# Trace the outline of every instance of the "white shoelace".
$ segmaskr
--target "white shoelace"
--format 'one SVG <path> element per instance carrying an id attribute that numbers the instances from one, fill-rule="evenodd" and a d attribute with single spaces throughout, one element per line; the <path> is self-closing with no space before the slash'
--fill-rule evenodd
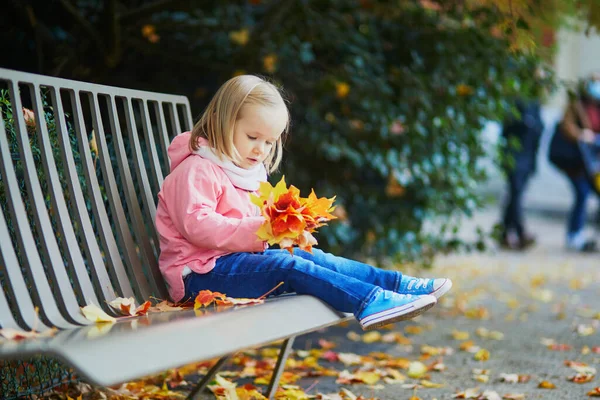
<path id="1" fill-rule="evenodd" d="M 410 294 L 405 294 L 397 293 L 390 291 L 385 291 L 384 294 L 384 299 L 389 299 L 393 297 L 398 297 L 396 298 L 402 299 L 407 298 L 405 299 L 409 299 L 413 296 Z"/>
<path id="2" fill-rule="evenodd" d="M 419 278 L 415 278 L 415 279 L 410 281 L 407 286 L 408 290 L 412 290 L 414 285 L 415 290 L 426 287 L 431 279 Z"/>

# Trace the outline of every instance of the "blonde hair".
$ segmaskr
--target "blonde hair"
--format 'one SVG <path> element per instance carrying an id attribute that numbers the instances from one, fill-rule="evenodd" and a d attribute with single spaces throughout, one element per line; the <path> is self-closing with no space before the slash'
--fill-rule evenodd
<path id="1" fill-rule="evenodd" d="M 241 109 L 245 105 L 256 104 L 266 106 L 284 106 L 287 114 L 287 121 L 284 131 L 279 137 L 264 161 L 264 164 L 269 174 L 277 169 L 282 159 L 283 141 L 288 132 L 290 118 L 288 109 L 280 91 L 275 85 L 257 76 L 251 75 L 241 75 L 230 79 L 220 87 L 193 128 L 189 144 L 192 151 L 199 150 L 198 139 L 202 137 L 208 140 L 210 146 L 220 155 L 224 155 L 231 160 L 235 161 L 241 158 L 233 143 L 233 139 L 235 123 L 239 118 Z"/>

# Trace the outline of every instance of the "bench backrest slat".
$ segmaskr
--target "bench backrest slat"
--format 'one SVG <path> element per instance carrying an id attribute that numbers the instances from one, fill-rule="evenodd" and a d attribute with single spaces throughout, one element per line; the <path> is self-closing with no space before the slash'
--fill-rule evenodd
<path id="1" fill-rule="evenodd" d="M 6 298 L 4 291 L 0 292 L 0 327 L 18 329 L 17 320 L 20 326 L 26 329 L 32 329 L 35 327 L 41 330 L 44 326 L 38 319 L 35 308 L 28 291 L 19 266 L 19 262 L 13 247 L 2 209 L 0 209 L 0 269 L 6 277 L 5 282 L 5 286 L 10 292 L 10 297 L 16 302 L 16 308 L 14 317 Z M 5 128 L 0 127 L 0 130 Z"/>
<path id="2" fill-rule="evenodd" d="M 68 90 L 69 99 L 72 107 L 74 127 L 77 136 L 78 148 L 81 159 L 81 164 L 87 183 L 88 197 L 98 233 L 98 237 L 104 250 L 107 266 L 114 275 L 121 274 L 124 268 L 115 236 L 112 230 L 96 173 L 96 164 L 92 157 L 87 129 L 85 125 L 82 106 L 79 91 L 72 90 Z M 94 237 L 94 231 L 87 231 L 84 233 L 86 237 Z M 105 134 L 102 132 L 94 132 L 95 137 Z"/>
<path id="3" fill-rule="evenodd" d="M 44 109 L 41 96 L 41 88 L 36 84 L 32 86 L 28 84 L 34 104 L 34 109 L 36 124 L 41 133 L 37 137 L 43 162 L 44 172 L 51 193 L 50 198 L 52 208 L 55 214 L 55 221 L 62 239 L 62 252 L 68 260 L 66 265 L 69 270 L 71 279 L 75 288 L 75 292 L 80 294 L 79 305 L 83 304 L 87 301 L 93 301 L 96 305 L 101 303 L 94 292 L 90 278 L 85 267 L 83 256 L 78 244 L 66 203 L 56 165 L 52 152 L 54 147 L 50 141 L 48 129 L 42 118 L 44 118 Z M 107 275 L 94 276 L 98 281 L 97 287 L 102 291 L 105 300 L 116 297 Z M 70 144 L 67 130 L 62 130 L 59 145 L 62 154 L 70 154 Z M 47 88 L 54 93 L 53 98 L 55 98 L 56 88 Z M 97 263 L 102 260 L 95 256 L 92 260 Z M 70 162 L 70 167 L 74 169 L 74 164 Z M 83 294 L 88 297 L 83 299 Z"/>
<path id="4" fill-rule="evenodd" d="M 88 262 L 88 267 L 92 276 L 96 291 L 101 294 L 101 298 L 96 304 L 101 306 L 108 311 L 106 302 L 114 299 L 116 295 L 107 272 L 99 244 L 95 236 L 90 216 L 87 210 L 85 197 L 81 186 L 70 142 L 69 132 L 65 117 L 61 94 L 59 88 L 47 86 L 50 91 L 52 107 L 55 111 L 55 119 L 57 126 L 57 133 L 62 163 L 65 172 L 68 176 L 67 183 L 69 196 L 70 196 L 76 222 L 81 232 L 82 248 Z M 118 283 L 116 292 L 128 297 L 133 295 L 133 290 L 127 279 L 124 267 L 121 262 L 111 263 L 110 272 L 119 277 L 126 276 L 122 278 L 113 280 Z M 83 292 L 85 303 L 95 298 L 87 288 Z"/>
<path id="5" fill-rule="evenodd" d="M 24 328 L 32 328 L 31 308 L 39 307 L 41 320 L 45 325 L 63 328 L 87 323 L 80 314 L 79 306 L 93 302 L 110 312 L 107 302 L 117 296 L 134 297 L 140 302 L 153 296 L 168 299 L 167 289 L 158 268 L 159 240 L 154 224 L 158 191 L 169 169 L 167 149 L 172 137 L 181 132 L 181 127 L 191 128 L 191 115 L 187 97 L 111 87 L 19 72 L 0 68 L 0 88 L 7 87 L 14 120 L 0 133 L 1 149 L 0 183 L 8 203 L 8 214 L 4 214 L 5 236 L 10 240 L 1 247 L 3 261 L 10 257 L 11 248 L 17 263 L 9 270 L 9 262 L 0 269 L 0 279 L 5 280 L 5 295 L 15 321 Z M 35 124 L 25 121 L 22 110 L 23 103 L 34 111 Z"/>
<path id="6" fill-rule="evenodd" d="M 169 136 L 167 128 L 164 110 L 158 102 L 151 102 L 152 109 L 157 117 L 158 140 L 162 154 L 167 154 L 169 144 Z M 163 172 L 165 176 L 170 172 L 170 162 L 168 157 L 162 157 L 162 164 Z"/>
<path id="7" fill-rule="evenodd" d="M 162 185 L 164 178 L 162 168 L 159 159 L 156 144 L 154 138 L 154 136 L 151 131 L 150 110 L 148 106 L 148 102 L 142 100 L 138 103 L 141 103 L 142 127 L 146 143 L 146 147 L 149 157 L 151 167 L 149 171 L 154 173 L 149 173 L 153 192 L 158 193 Z"/>
<path id="8" fill-rule="evenodd" d="M 46 277 L 45 273 L 27 217 L 26 210 L 21 197 L 18 183 L 12 162 L 4 121 L 0 117 L 0 172 L 8 202 L 8 207 L 13 228 L 16 233 L 17 248 L 21 256 L 21 264 L 3 264 L 7 272 L 5 277 L 15 285 L 18 280 L 16 276 L 22 274 L 23 269 L 27 275 L 27 279 L 32 288 L 30 293 L 35 303 L 39 308 L 41 318 L 45 323 L 62 328 L 68 328 L 74 325 L 66 321 L 59 310 L 59 306 L 53 295 L 53 291 Z M 20 291 L 16 291 L 16 302 L 19 306 L 26 303 L 25 294 Z"/>
<path id="9" fill-rule="evenodd" d="M 65 267 L 44 199 L 34 160 L 30 142 L 23 113 L 15 112 L 15 119 L 16 133 L 20 157 L 24 167 L 24 173 L 23 177 L 28 191 L 28 199 L 32 208 L 37 238 L 40 242 L 42 260 L 47 266 L 46 270 L 48 274 L 55 292 L 59 307 L 68 321 L 75 324 L 85 324 L 90 322 L 81 315 L 78 309 L 79 305 L 77 298 L 70 283 L 70 279 Z M 15 110 L 23 110 L 17 81 L 9 81 L 8 86 Z M 38 117 L 37 121 L 46 122 Z M 26 84 L 29 88 L 32 84 Z M 31 252 L 34 249 L 26 249 Z"/>
<path id="10" fill-rule="evenodd" d="M 137 197 L 129 164 L 127 160 L 127 155 L 119 121 L 115 96 L 108 96 L 108 113 L 112 131 L 114 132 L 115 148 L 117 162 L 123 188 L 128 211 L 131 219 L 131 223 L 139 248 L 141 249 L 142 261 L 148 268 L 158 270 L 158 264 L 157 259 L 148 238 L 146 226 Z M 166 294 L 154 284 L 153 289 L 158 291 L 159 295 L 166 297 Z M 150 293 L 151 290 L 147 284 L 141 285 L 141 290 Z M 140 276 L 136 272 L 134 276 L 138 279 L 144 278 L 144 273 Z M 142 297 L 147 299 L 148 294 Z"/>
<path id="11" fill-rule="evenodd" d="M 136 296 L 144 298 L 150 295 L 151 291 L 148 283 L 144 276 L 140 261 L 136 254 L 135 245 L 129 229 L 115 177 L 114 170 L 110 161 L 110 155 L 105 136 L 105 130 L 100 115 L 99 100 L 93 93 L 86 93 L 92 109 L 92 124 L 94 131 L 100 133 L 95 136 L 99 155 L 98 159 L 105 181 L 105 187 L 111 213 L 115 222 L 114 224 L 117 238 L 122 247 L 126 262 L 130 267 L 132 278 L 136 283 L 137 293 L 134 293 L 131 283 L 118 252 L 107 254 L 107 258 L 112 267 L 109 271 L 120 295 L 124 297 Z"/>
<path id="12" fill-rule="evenodd" d="M 154 197 L 150 186 L 147 171 L 142 153 L 138 136 L 138 131 L 137 126 L 133 112 L 132 99 L 128 98 L 124 101 L 125 109 L 125 115 L 132 152 L 134 170 L 138 181 L 141 182 L 142 191 L 141 196 L 141 205 L 143 205 L 145 217 L 154 222 L 156 213 L 156 205 L 153 198 Z M 153 228 L 150 232 L 150 238 L 154 243 L 158 243 L 157 231 Z M 158 259 L 158 252 L 154 258 Z"/>

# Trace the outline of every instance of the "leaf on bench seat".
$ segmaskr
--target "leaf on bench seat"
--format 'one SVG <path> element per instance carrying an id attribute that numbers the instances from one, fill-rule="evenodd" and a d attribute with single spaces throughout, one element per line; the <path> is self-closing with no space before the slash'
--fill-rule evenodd
<path id="1" fill-rule="evenodd" d="M 214 304 L 220 306 L 228 306 L 243 305 L 260 304 L 264 302 L 264 298 L 236 298 L 228 297 L 224 294 L 219 292 L 213 292 L 209 290 L 203 290 L 198 293 L 195 299 L 194 304 L 194 310 Z"/>
<path id="2" fill-rule="evenodd" d="M 225 297 L 227 298 L 223 301 L 217 300 L 216 304 L 219 305 L 241 305 L 260 304 L 264 302 L 264 299 L 248 298 L 239 298 Z"/>
<path id="3" fill-rule="evenodd" d="M 5 328 L 0 330 L 0 336 L 4 337 L 5 339 L 17 341 L 26 339 L 46 337 L 53 336 L 57 330 L 56 327 L 43 332 L 38 332 L 34 330 L 30 331 L 25 331 L 14 329 L 9 328 Z"/>
<path id="4" fill-rule="evenodd" d="M 149 307 L 148 312 L 160 312 L 177 311 L 185 309 L 185 307 L 173 305 L 173 304 L 166 300 L 164 300 L 159 303 L 158 303 L 154 306 Z"/>
<path id="5" fill-rule="evenodd" d="M 151 306 L 151 302 L 149 301 L 144 302 L 141 306 L 137 307 L 135 305 L 135 300 L 133 297 L 125 298 L 119 297 L 108 303 L 111 307 L 125 316 L 139 316 L 146 315 L 148 311 Z"/>
<path id="6" fill-rule="evenodd" d="M 133 297 L 126 298 L 118 297 L 108 303 L 112 308 L 124 315 L 131 316 L 135 315 L 135 301 Z"/>
<path id="7" fill-rule="evenodd" d="M 103 323 L 108 322 L 113 323 L 117 321 L 114 317 L 110 316 L 97 306 L 92 303 L 80 308 L 84 316 L 89 320 L 93 322 L 99 323 Z"/>
<path id="8" fill-rule="evenodd" d="M 225 301 L 226 297 L 227 296 L 219 292 L 213 292 L 209 290 L 203 290 L 198 293 L 195 299 L 194 304 L 194 311 L 202 307 L 206 307 L 214 303 L 218 300 Z"/>

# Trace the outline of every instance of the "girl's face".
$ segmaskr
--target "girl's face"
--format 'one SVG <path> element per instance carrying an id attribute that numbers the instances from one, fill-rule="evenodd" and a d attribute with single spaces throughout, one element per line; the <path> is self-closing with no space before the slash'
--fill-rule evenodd
<path id="1" fill-rule="evenodd" d="M 288 121 L 288 114 L 285 106 L 275 106 L 271 107 L 260 105 L 244 105 L 241 110 L 239 117 L 235 124 L 234 130 L 233 141 L 235 147 L 242 159 L 236 164 L 241 168 L 248 169 L 254 167 L 265 160 L 270 153 L 286 126 Z"/>

